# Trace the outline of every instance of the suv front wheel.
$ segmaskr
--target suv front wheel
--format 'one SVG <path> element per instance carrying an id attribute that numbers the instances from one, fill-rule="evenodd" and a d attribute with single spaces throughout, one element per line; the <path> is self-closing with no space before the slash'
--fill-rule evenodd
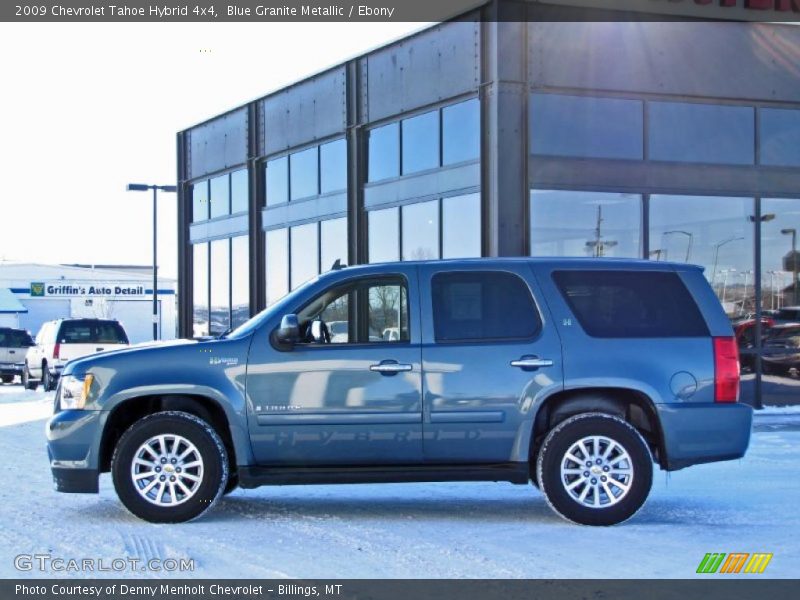
<path id="1" fill-rule="evenodd" d="M 150 522 L 172 523 L 188 521 L 202 515 L 220 498 L 228 481 L 228 456 L 220 436 L 207 422 L 189 413 L 176 411 L 164 411 L 147 416 L 133 424 L 121 437 L 114 451 L 111 469 L 116 492 L 127 509 L 135 515 Z"/>
<path id="2" fill-rule="evenodd" d="M 536 469 L 539 486 L 552 508 L 565 519 L 585 525 L 613 525 L 626 520 L 635 514 L 645 502 L 651 488 L 653 463 L 649 447 L 637 430 L 622 418 L 602 413 L 584 413 L 566 419 L 551 430 L 546 437 L 539 452 Z"/>

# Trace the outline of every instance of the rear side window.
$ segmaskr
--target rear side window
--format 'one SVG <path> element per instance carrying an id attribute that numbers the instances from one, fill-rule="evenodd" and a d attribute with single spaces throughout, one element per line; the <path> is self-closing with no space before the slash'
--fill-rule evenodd
<path id="1" fill-rule="evenodd" d="M 570 271 L 554 272 L 553 278 L 579 322 L 589 336 L 604 338 L 691 337 L 702 337 L 710 335 L 707 326 L 695 302 L 677 274 L 668 272 L 624 271 Z"/>
<path id="2" fill-rule="evenodd" d="M 504 272 L 458 272 L 436 274 L 432 281 L 434 330 L 436 342 L 530 339 L 539 332 L 541 322 L 531 294 L 525 282 L 516 275 Z"/>
<path id="3" fill-rule="evenodd" d="M 117 322 L 89 321 L 80 321 L 78 322 L 66 322 L 61 325 L 57 341 L 60 343 L 75 344 L 88 343 L 92 344 L 96 343 L 111 344 L 127 344 L 128 340 L 123 328 Z"/>

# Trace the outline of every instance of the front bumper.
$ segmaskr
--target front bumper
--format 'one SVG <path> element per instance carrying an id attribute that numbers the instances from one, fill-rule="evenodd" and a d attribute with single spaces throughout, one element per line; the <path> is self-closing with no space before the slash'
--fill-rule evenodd
<path id="1" fill-rule="evenodd" d="M 660 419 L 663 436 L 667 470 L 677 470 L 696 464 L 737 459 L 743 457 L 748 447 L 752 427 L 753 409 L 747 405 L 738 403 L 687 403 L 685 404 L 657 404 L 656 408 Z"/>
<path id="2" fill-rule="evenodd" d="M 100 411 L 66 410 L 55 413 L 48 421 L 46 427 L 48 455 L 56 491 L 74 493 L 97 493 L 99 472 L 98 458 L 104 413 Z"/>

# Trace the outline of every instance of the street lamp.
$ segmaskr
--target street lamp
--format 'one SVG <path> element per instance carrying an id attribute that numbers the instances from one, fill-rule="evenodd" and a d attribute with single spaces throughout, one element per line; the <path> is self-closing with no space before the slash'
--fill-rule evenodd
<path id="1" fill-rule="evenodd" d="M 685 262 L 688 263 L 690 259 L 693 243 L 693 233 L 683 230 L 673 230 L 669 231 L 664 231 L 663 236 L 674 234 L 680 234 L 684 235 L 688 237 L 688 242 L 686 254 Z"/>
<path id="2" fill-rule="evenodd" d="M 157 291 L 158 280 L 157 279 L 157 193 L 159 190 L 165 192 L 177 192 L 177 186 L 171 185 L 127 184 L 126 191 L 153 191 L 153 279 L 152 300 L 153 322 L 153 340 L 158 340 L 158 314 Z"/>
<path id="3" fill-rule="evenodd" d="M 781 230 L 781 234 L 787 235 L 791 235 L 792 243 L 791 241 L 792 251 L 791 256 L 792 260 L 793 280 L 792 278 L 793 296 L 793 305 L 798 305 L 798 273 L 796 241 L 797 236 L 797 232 L 796 228 L 786 228 Z"/>
<path id="4" fill-rule="evenodd" d="M 715 250 L 713 268 L 711 281 L 712 287 L 716 281 L 716 274 L 718 262 L 719 251 L 721 247 L 728 243 L 739 240 L 744 240 L 744 237 L 738 236 L 740 237 L 731 237 L 721 241 L 715 245 Z"/>

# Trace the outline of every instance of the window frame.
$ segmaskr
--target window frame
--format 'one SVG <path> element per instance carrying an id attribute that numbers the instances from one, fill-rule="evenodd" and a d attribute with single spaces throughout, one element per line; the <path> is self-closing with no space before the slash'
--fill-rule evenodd
<path id="1" fill-rule="evenodd" d="M 519 272 L 505 268 L 480 268 L 476 269 L 438 270 L 431 274 L 429 284 L 429 298 L 431 310 L 430 314 L 431 322 L 431 342 L 437 345 L 441 345 L 512 344 L 517 344 L 536 341 L 541 338 L 544 331 L 544 321 L 540 307 L 535 294 L 528 281 Z M 515 277 L 521 281 L 527 291 L 533 308 L 537 323 L 536 329 L 530 336 L 509 338 L 466 338 L 455 340 L 441 340 L 436 337 L 436 314 L 434 296 L 434 282 L 438 276 L 488 274 L 502 274 Z"/>

